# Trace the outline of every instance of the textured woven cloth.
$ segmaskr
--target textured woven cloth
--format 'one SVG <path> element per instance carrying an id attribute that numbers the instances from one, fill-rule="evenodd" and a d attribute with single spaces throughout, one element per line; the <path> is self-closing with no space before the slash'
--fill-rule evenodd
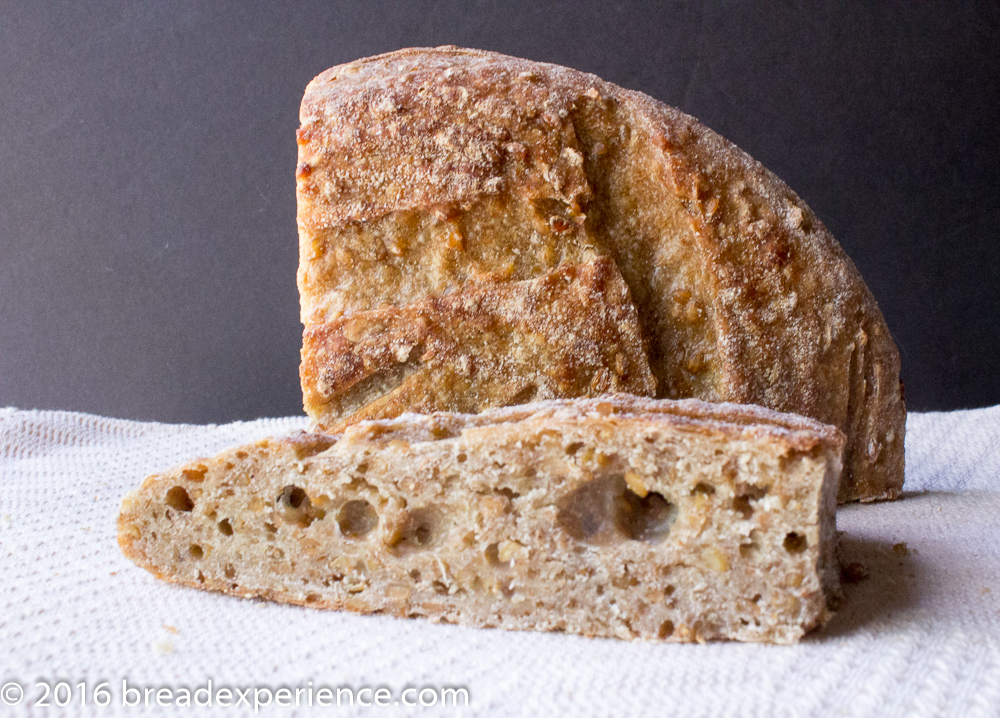
<path id="1" fill-rule="evenodd" d="M 998 716 L 1000 706 L 1000 407 L 980 410 L 908 416 L 906 495 L 898 502 L 843 507 L 838 515 L 846 561 L 862 563 L 869 577 L 846 587 L 846 601 L 826 630 L 790 647 L 733 644 L 671 645 L 462 628 L 419 621 L 326 612 L 216 595 L 162 583 L 121 557 L 116 544 L 115 523 L 120 497 L 151 473 L 234 444 L 305 427 L 305 418 L 269 419 L 214 427 L 128 422 L 75 413 L 0 410 L 0 678 L 4 692 L 0 715 L 234 715 L 252 712 L 255 694 L 260 715 L 455 715 L 442 688 L 466 688 L 470 704 L 459 715 L 887 716 Z M 366 704 L 380 687 L 383 709 L 345 705 L 320 708 L 317 701 L 321 688 L 349 688 Z M 209 685 L 213 706 L 200 708 L 157 707 L 155 689 L 167 688 L 172 702 Z M 220 686 L 230 690 L 234 704 L 242 693 L 250 706 L 220 707 Z M 392 707 L 396 701 L 421 701 L 436 707 Z"/>

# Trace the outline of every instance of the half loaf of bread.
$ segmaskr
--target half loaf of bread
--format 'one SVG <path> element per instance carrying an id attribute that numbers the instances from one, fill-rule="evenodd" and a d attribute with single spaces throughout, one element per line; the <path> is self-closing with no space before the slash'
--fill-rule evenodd
<path id="1" fill-rule="evenodd" d="M 821 221 L 791 189 L 743 151 L 688 116 L 649 97 L 567 68 L 478 51 L 448 47 L 403 50 L 331 68 L 310 82 L 301 104 L 297 177 L 301 312 L 307 331 L 345 315 L 389 305 L 405 306 L 481 278 L 527 280 L 564 263 L 581 263 L 598 254 L 615 260 L 636 304 L 659 397 L 686 397 L 756 404 L 809 416 L 842 429 L 848 437 L 839 500 L 894 498 L 902 487 L 905 412 L 899 378 L 899 356 L 879 309 L 859 273 Z"/>
<path id="2" fill-rule="evenodd" d="M 653 397 L 656 383 L 650 371 L 636 315 L 627 288 L 613 262 L 605 257 L 580 265 L 567 265 L 529 281 L 468 284 L 447 295 L 425 299 L 412 305 L 361 311 L 306 328 L 303 339 L 301 373 L 305 407 L 321 431 L 334 432 L 363 419 L 391 418 L 407 411 L 426 413 L 443 410 L 473 413 L 488 409 L 537 400 L 591 396 L 619 392 Z"/>
<path id="3" fill-rule="evenodd" d="M 312 434 L 261 441 L 151 477 L 124 499 L 118 523 L 120 544 L 126 556 L 158 577 L 188 586 L 309 606 L 511 629 L 557 630 L 594 636 L 679 641 L 718 639 L 790 643 L 828 617 L 827 601 L 838 589 L 835 528 L 836 489 L 841 467 L 842 433 L 817 422 L 753 407 L 617 397 L 545 402 L 469 415 L 444 413 L 353 425 L 340 437 Z"/>

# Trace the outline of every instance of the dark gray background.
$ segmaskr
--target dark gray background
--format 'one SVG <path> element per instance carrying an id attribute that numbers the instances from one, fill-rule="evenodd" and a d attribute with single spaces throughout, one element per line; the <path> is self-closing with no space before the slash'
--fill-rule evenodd
<path id="1" fill-rule="evenodd" d="M 909 408 L 924 410 L 1000 404 L 1000 211 L 1000 56 L 1000 5 L 993 3 L 568 3 L 398 2 L 328 3 L 158 2 L 145 4 L 20 2 L 0 4 L 0 405 L 80 410 L 128 418 L 204 422 L 300 413 L 294 179 L 298 103 L 307 81 L 328 66 L 404 46 L 460 44 L 568 65 L 674 104 L 728 137 L 777 173 L 807 201 L 838 238 L 870 284 L 901 349 Z"/>

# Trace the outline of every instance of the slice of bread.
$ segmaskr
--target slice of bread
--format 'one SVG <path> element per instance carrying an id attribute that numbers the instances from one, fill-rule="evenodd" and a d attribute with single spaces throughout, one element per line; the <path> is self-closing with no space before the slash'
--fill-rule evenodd
<path id="1" fill-rule="evenodd" d="M 475 413 L 485 409 L 554 398 L 572 398 L 620 392 L 653 397 L 656 384 L 648 365 L 634 307 L 627 288 L 611 259 L 600 258 L 583 265 L 568 265 L 535 279 L 518 282 L 492 282 L 465 285 L 456 292 L 405 306 L 362 311 L 305 329 L 300 373 L 306 411 L 320 431 L 337 431 L 362 419 L 392 418 L 406 411 L 428 413 L 439 410 Z"/>
<path id="2" fill-rule="evenodd" d="M 297 182 L 302 322 L 308 327 L 387 304 L 405 306 L 485 276 L 527 280 L 564 263 L 580 263 L 596 255 L 612 257 L 632 292 L 659 395 L 756 404 L 806 415 L 841 428 L 848 436 L 840 500 L 893 498 L 903 484 L 905 410 L 901 394 L 898 353 L 875 301 L 853 264 L 817 217 L 791 189 L 747 154 L 688 116 L 649 97 L 566 68 L 484 52 L 450 47 L 404 50 L 331 68 L 311 81 L 301 104 Z"/>
<path id="3" fill-rule="evenodd" d="M 160 578 L 194 587 L 309 606 L 511 629 L 555 630 L 595 636 L 677 641 L 720 639 L 789 643 L 825 621 L 839 578 L 835 549 L 835 507 L 844 437 L 836 428 L 754 407 L 616 397 L 553 401 L 466 415 L 443 413 L 352 425 L 342 437 L 313 434 L 264 440 L 151 477 L 124 499 L 118 521 L 120 546 L 127 557 Z"/>

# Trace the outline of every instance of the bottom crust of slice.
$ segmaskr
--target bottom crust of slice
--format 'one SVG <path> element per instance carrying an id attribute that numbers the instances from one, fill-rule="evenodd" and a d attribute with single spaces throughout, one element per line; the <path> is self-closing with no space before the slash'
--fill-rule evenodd
<path id="1" fill-rule="evenodd" d="M 835 502 L 844 441 L 839 431 L 814 422 L 754 408 L 620 397 L 549 402 L 475 415 L 438 414 L 359 424 L 340 437 L 315 434 L 265 440 L 152 477 L 124 499 L 119 520 L 119 542 L 126 556 L 158 577 L 188 586 L 315 607 L 397 615 L 484 627 L 561 631 L 594 636 L 675 641 L 733 640 L 790 643 L 829 618 L 828 601 L 838 592 L 835 550 Z"/>

